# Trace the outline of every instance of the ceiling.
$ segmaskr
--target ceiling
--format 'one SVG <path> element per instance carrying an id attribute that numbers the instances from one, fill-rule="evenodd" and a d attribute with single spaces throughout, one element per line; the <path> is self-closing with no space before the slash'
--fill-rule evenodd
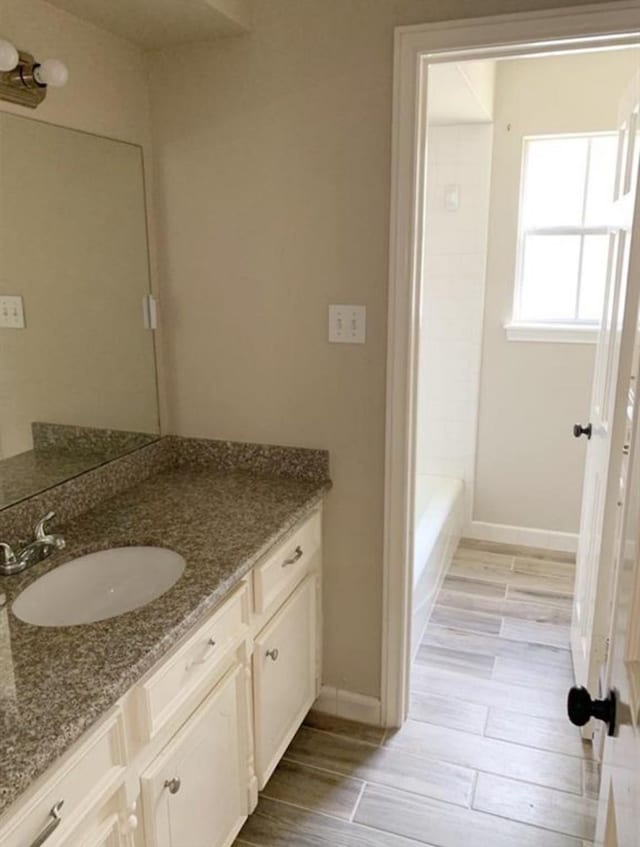
<path id="1" fill-rule="evenodd" d="M 247 32 L 251 25 L 251 0 L 48 0 L 51 4 L 146 49 L 154 49 L 199 41 L 206 41 Z"/>
<path id="2" fill-rule="evenodd" d="M 490 123 L 493 118 L 493 105 L 495 82 L 495 60 L 434 64 L 429 67 L 428 84 L 428 120 L 431 125 L 450 125 L 476 123 Z"/>

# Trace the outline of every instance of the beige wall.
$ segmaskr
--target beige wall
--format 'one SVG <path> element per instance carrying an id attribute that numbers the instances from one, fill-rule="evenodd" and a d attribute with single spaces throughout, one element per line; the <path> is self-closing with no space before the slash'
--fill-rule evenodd
<path id="1" fill-rule="evenodd" d="M 386 318 L 393 27 L 397 24 L 557 6 L 559 0 L 474 0 L 271 0 L 257 3 L 253 33 L 213 45 L 163 51 L 151 57 L 151 80 L 159 204 L 163 300 L 172 317 L 165 340 L 168 429 L 180 434 L 326 447 L 331 450 L 334 485 L 326 510 L 325 682 L 374 696 L 379 693 L 380 675 Z M 368 310 L 367 344 L 361 347 L 327 344 L 328 303 L 366 303 Z"/>
<path id="2" fill-rule="evenodd" d="M 488 254 L 474 518 L 478 521 L 569 532 L 578 530 L 586 442 L 573 440 L 571 429 L 575 422 L 588 420 L 595 345 L 508 342 L 503 326 L 511 317 L 513 293 L 521 161 L 523 136 L 536 134 L 612 130 L 617 126 L 618 98 L 640 63 L 638 51 L 626 51 L 503 62 L 498 63 L 495 103 L 495 125 Z"/>

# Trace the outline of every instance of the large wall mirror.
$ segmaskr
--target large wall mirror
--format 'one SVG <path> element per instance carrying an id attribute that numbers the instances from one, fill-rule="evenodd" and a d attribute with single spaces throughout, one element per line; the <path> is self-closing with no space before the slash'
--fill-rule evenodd
<path id="1" fill-rule="evenodd" d="M 0 509 L 158 438 L 159 424 L 153 334 L 143 322 L 143 300 L 150 290 L 142 149 L 137 146 L 0 112 Z"/>

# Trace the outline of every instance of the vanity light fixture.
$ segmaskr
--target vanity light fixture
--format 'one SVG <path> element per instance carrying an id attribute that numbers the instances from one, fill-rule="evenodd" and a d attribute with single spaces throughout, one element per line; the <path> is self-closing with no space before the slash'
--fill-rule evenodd
<path id="1" fill-rule="evenodd" d="M 19 55 L 18 51 L 13 44 L 5 40 L 0 39 L 0 72 L 5 72 L 14 70 L 19 62 Z"/>
<path id="2" fill-rule="evenodd" d="M 10 42 L 0 39 L 0 99 L 35 109 L 45 98 L 49 87 L 63 87 L 68 79 L 68 71 L 64 63 L 55 59 L 48 59 L 39 64 L 31 54 L 17 50 Z"/>

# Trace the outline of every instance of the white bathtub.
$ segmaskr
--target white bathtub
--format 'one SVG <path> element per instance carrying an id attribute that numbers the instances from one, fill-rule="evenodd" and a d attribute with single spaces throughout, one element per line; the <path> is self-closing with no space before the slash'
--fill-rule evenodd
<path id="1" fill-rule="evenodd" d="M 414 538 L 412 617 L 412 659 L 414 658 L 432 610 L 434 602 L 461 536 L 464 518 L 464 484 L 462 480 L 419 473 L 416 479 Z"/>

